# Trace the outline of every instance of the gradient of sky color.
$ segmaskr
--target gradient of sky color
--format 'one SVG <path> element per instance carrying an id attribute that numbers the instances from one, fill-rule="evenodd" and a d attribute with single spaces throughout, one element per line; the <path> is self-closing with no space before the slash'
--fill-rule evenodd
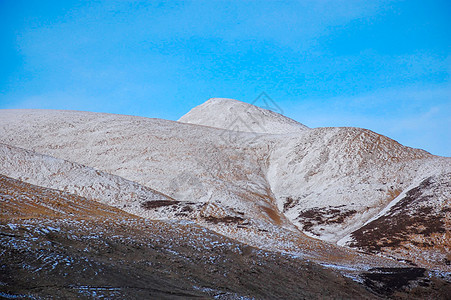
<path id="1" fill-rule="evenodd" d="M 67 0 L 45 1 L 0 0 L 0 109 L 19 108 L 70 109 L 145 116 L 176 120 L 190 109 L 212 97 L 225 97 L 250 102 L 263 91 L 269 94 L 283 110 L 284 114 L 311 127 L 328 126 L 353 126 L 367 128 L 388 136 L 406 145 L 424 149 L 436 155 L 451 156 L 451 87 L 450 83 L 451 1 L 353 1 L 320 0 L 310 1 L 76 1 Z"/>

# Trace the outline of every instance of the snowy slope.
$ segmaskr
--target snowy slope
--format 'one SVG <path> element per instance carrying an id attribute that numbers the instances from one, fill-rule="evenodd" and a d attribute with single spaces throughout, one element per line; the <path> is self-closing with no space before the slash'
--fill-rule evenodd
<path id="1" fill-rule="evenodd" d="M 75 163 L 55 158 L 12 146 L 0 144 L 0 174 L 29 183 L 74 194 L 122 209 L 133 214 L 143 214 L 140 203 L 144 201 L 162 201 L 175 202 L 175 200 L 150 188 L 140 185 L 135 182 Z"/>
<path id="2" fill-rule="evenodd" d="M 378 213 L 400 193 L 412 184 L 434 174 L 443 174 L 451 169 L 451 159 L 436 157 L 424 151 L 403 146 L 393 140 L 368 130 L 357 128 L 321 128 L 306 130 L 301 123 L 287 121 L 284 117 L 240 101 L 214 98 L 194 108 L 178 121 L 233 130 L 250 131 L 285 134 L 278 136 L 255 136 L 256 143 L 272 147 L 269 152 L 267 177 L 270 187 L 276 198 L 278 209 L 298 227 L 311 236 L 332 242 L 336 242 L 361 226 Z M 260 124 L 267 124 L 264 130 L 257 129 Z"/>
<path id="3" fill-rule="evenodd" d="M 304 246 L 307 252 L 324 257 L 329 251 L 336 252 L 336 247 L 324 247 L 325 254 L 315 250 L 321 245 L 301 234 L 291 222 L 278 212 L 273 195 L 267 183 L 265 175 L 267 147 L 226 143 L 218 134 L 221 130 L 169 121 L 117 115 L 64 111 L 26 110 L 6 110 L 0 112 L 0 138 L 2 142 L 87 166 L 133 181 L 141 185 L 154 188 L 180 202 L 172 203 L 149 203 L 140 200 L 141 212 L 126 210 L 138 215 L 161 219 L 188 219 L 204 225 L 225 235 L 236 238 L 250 244 L 267 248 L 300 252 L 299 246 L 308 244 L 310 240 L 314 245 L 310 248 Z M 36 176 L 42 186 L 51 186 L 43 182 L 49 178 L 42 176 L 37 171 Z M 236 133 L 236 138 L 248 141 L 248 133 Z M 27 168 L 23 168 L 22 180 L 28 176 Z"/>
<path id="4" fill-rule="evenodd" d="M 216 218 L 230 215 L 239 217 L 243 214 L 248 218 L 294 228 L 288 220 L 278 213 L 273 196 L 265 177 L 265 159 L 267 146 L 263 149 L 239 141 L 248 141 L 249 133 L 236 133 L 237 142 L 225 141 L 218 135 L 222 130 L 170 121 L 127 116 L 66 111 L 26 110 L 5 110 L 0 112 L 0 142 L 75 162 L 107 172 L 155 189 L 180 201 L 196 202 L 209 204 L 204 208 L 205 217 L 212 216 Z"/>
<path id="5" fill-rule="evenodd" d="M 64 192 L 54 189 L 50 189 L 33 185 L 0 174 L 0 202 L 1 204 L 0 217 L 1 224 L 6 221 L 11 222 L 23 219 L 52 219 L 59 218 L 68 220 L 73 219 L 79 220 L 83 219 L 87 220 L 91 219 L 102 219 L 102 221 L 114 219 L 136 218 L 137 217 L 126 213 L 122 210 L 113 208 L 112 206 L 99 203 L 74 194 Z M 49 230 L 45 231 L 42 232 L 47 234 Z"/>
<path id="6" fill-rule="evenodd" d="M 324 128 L 308 129 L 301 124 L 277 114 L 235 100 L 225 99 L 212 99 L 183 116 L 179 122 L 128 116 L 70 111 L 26 110 L 0 110 L 0 142 L 34 151 L 87 166 L 135 182 L 139 185 L 155 189 L 177 200 L 170 203 L 151 203 L 137 202 L 135 214 L 154 218 L 189 219 L 206 226 L 220 233 L 259 247 L 292 252 L 298 251 L 309 256 L 333 257 L 337 252 L 341 258 L 354 256 L 330 245 L 306 238 L 299 230 L 315 238 L 349 246 L 350 235 L 387 211 L 387 207 L 425 179 L 435 175 L 441 178 L 451 171 L 451 159 L 434 156 L 422 150 L 406 147 L 382 135 L 361 128 Z M 444 190 L 433 189 L 430 204 L 439 207 L 445 194 Z M 37 170 L 34 175 L 42 186 L 48 185 Z M 16 176 L 24 180 L 28 170 L 24 168 Z M 12 163 L 4 170 L 15 170 Z M 268 126 L 258 131 L 261 124 Z"/>
<path id="7" fill-rule="evenodd" d="M 188 219 L 196 221 L 180 223 L 193 225 L 197 223 L 250 245 L 263 249 L 294 253 L 299 257 L 307 258 L 320 263 L 330 263 L 348 267 L 353 272 L 376 266 L 400 266 L 395 262 L 373 257 L 311 239 L 302 234 L 267 224 L 261 229 L 253 224 L 236 223 L 229 215 L 224 224 L 216 221 L 213 215 L 209 215 L 205 204 L 197 206 L 192 203 L 175 201 L 147 188 L 121 178 L 84 166 L 6 145 L 1 145 L 0 152 L 3 161 L 9 162 L 0 169 L 0 179 L 5 185 L 0 184 L 1 218 L 41 218 L 47 216 L 75 219 L 86 218 L 108 218 L 111 213 L 117 214 L 118 210 L 114 210 L 111 205 L 134 215 L 118 214 L 117 218 L 136 218 L 132 215 L 153 219 L 171 217 L 169 221 L 180 219 Z M 175 214 L 172 211 L 174 207 L 189 208 L 190 215 Z M 154 211 L 142 206 L 143 203 L 167 208 L 170 210 Z M 19 199 L 16 192 L 8 190 L 8 186 L 16 186 L 27 197 Z M 96 202 L 110 205 L 111 211 Z M 5 174 L 16 177 L 19 181 L 5 176 Z M 40 184 L 42 186 L 35 185 L 30 189 L 30 183 Z M 45 196 L 36 190 L 45 191 Z M 198 239 L 205 238 L 199 235 Z"/>
<path id="8" fill-rule="evenodd" d="M 194 221 L 218 232 L 255 246 L 265 249 L 292 252 L 322 263 L 330 262 L 361 268 L 367 266 L 394 265 L 390 262 L 365 256 L 331 245 L 327 245 L 309 238 L 298 232 L 294 232 L 268 223 L 255 221 L 247 215 L 235 214 L 231 211 L 226 211 L 227 215 L 221 215 L 211 207 L 228 210 L 219 204 L 198 203 L 186 201 L 180 202 L 153 190 L 117 176 L 75 163 L 55 158 L 8 145 L 0 144 L 0 156 L 2 160 L 0 167 L 0 174 L 43 187 L 67 192 L 113 206 L 138 216 L 155 219 L 186 219 Z M 93 205 L 90 209 L 86 204 L 82 206 L 95 212 L 97 205 Z M 82 203 L 75 204 L 71 209 L 75 211 Z M 50 197 L 48 201 L 49 207 L 55 207 Z"/>
<path id="9" fill-rule="evenodd" d="M 322 239 L 334 242 L 361 226 L 370 218 L 378 213 L 403 191 L 419 181 L 435 174 L 443 174 L 451 170 L 451 159 L 433 156 L 425 151 L 406 147 L 388 138 L 365 129 L 353 128 L 318 128 L 309 130 L 302 134 L 280 140 L 271 153 L 267 177 L 272 190 L 276 197 L 280 209 L 295 224 L 305 232 Z"/>
<path id="10" fill-rule="evenodd" d="M 189 112 L 180 118 L 179 122 L 208 126 L 235 131 L 262 133 L 282 134 L 296 132 L 300 132 L 309 128 L 298 122 L 273 111 L 265 109 L 243 102 L 231 99 L 221 98 L 213 98 L 194 108 Z"/>

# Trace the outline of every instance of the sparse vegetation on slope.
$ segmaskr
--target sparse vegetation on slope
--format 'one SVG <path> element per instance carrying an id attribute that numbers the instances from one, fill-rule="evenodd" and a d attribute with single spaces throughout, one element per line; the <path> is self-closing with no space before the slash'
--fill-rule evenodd
<path id="1" fill-rule="evenodd" d="M 304 298 L 341 298 L 370 299 L 375 297 L 363 287 L 339 274 L 298 258 L 260 250 L 229 239 L 193 224 L 146 220 L 80 197 L 31 185 L 1 176 L 0 200 L 2 204 L 0 224 L 1 255 L 0 295 L 32 297 L 90 298 L 103 297 L 129 299 L 153 297 L 173 299 L 180 298 L 216 297 L 230 299 L 242 297 L 299 299 Z"/>

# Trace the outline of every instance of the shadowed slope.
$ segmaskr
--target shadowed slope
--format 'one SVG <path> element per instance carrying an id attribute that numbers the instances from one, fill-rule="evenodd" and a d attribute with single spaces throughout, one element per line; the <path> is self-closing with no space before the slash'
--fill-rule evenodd
<path id="1" fill-rule="evenodd" d="M 451 270 L 451 187 L 451 173 L 438 176 L 433 176 L 424 180 L 417 186 L 400 195 L 399 200 L 378 217 L 357 230 L 350 235 L 347 245 L 375 253 L 384 253 L 399 258 L 404 258 L 421 265 L 446 271 Z"/>

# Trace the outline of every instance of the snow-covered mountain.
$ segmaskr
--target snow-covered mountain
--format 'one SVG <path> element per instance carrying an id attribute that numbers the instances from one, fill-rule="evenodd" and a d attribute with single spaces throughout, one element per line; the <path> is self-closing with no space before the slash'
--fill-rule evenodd
<path id="1" fill-rule="evenodd" d="M 126 116 L 64 111 L 36 111 L 5 111 L 0 114 L 0 138 L 3 143 L 74 162 L 119 176 L 159 191 L 179 201 L 208 204 L 205 213 L 215 217 L 247 215 L 259 221 L 273 223 L 293 228 L 292 224 L 278 211 L 265 177 L 265 160 L 267 147 L 246 144 L 251 133 L 235 133 L 236 142 L 224 141 L 219 135 L 222 130 L 170 121 Z"/>
<path id="2" fill-rule="evenodd" d="M 233 99 L 221 98 L 212 98 L 204 103 L 194 108 L 178 120 L 180 122 L 208 126 L 233 131 L 237 131 L 259 133 L 264 133 L 283 134 L 287 133 L 300 132 L 308 128 L 308 127 L 294 120 L 284 116 L 276 112 Z"/>
<path id="3" fill-rule="evenodd" d="M 157 119 L 99 113 L 47 110 L 0 110 L 0 174 L 32 184 L 71 193 L 115 207 L 144 218 L 166 220 L 188 220 L 231 238 L 262 249 L 291 253 L 320 263 L 360 270 L 377 266 L 390 267 L 402 265 L 398 260 L 435 270 L 449 272 L 451 219 L 449 208 L 450 204 L 451 158 L 435 156 L 425 151 L 404 146 L 389 138 L 368 130 L 359 128 L 310 128 L 275 112 L 232 99 L 213 98 L 190 111 L 177 122 Z"/>
<path id="4" fill-rule="evenodd" d="M 70 192 L 114 206 L 136 215 L 154 219 L 188 219 L 225 235 L 264 249 L 287 251 L 324 262 L 334 262 L 342 264 L 372 265 L 391 264 L 376 259 L 377 263 L 372 262 L 373 258 L 365 257 L 352 251 L 309 238 L 303 234 L 286 218 L 278 210 L 265 176 L 267 148 L 256 144 L 252 148 L 246 149 L 238 144 L 229 144 L 216 135 L 220 130 L 201 126 L 197 126 L 162 120 L 113 115 L 63 111 L 4 111 L 5 130 L 0 135 L 9 143 L 17 146 L 4 145 L 0 148 L 4 163 L 0 169 L 0 173 L 29 183 Z M 236 133 L 238 140 L 242 138 L 247 144 L 249 133 Z M 37 132 L 51 132 L 58 127 L 62 128 L 44 137 Z M 104 131 L 101 135 L 98 130 L 92 130 L 93 124 Z M 214 147 L 210 144 L 216 136 L 216 143 Z M 32 150 L 20 149 L 18 145 Z M 151 188 L 158 186 L 158 192 Z M 260 152 L 263 157 L 256 156 Z"/>

